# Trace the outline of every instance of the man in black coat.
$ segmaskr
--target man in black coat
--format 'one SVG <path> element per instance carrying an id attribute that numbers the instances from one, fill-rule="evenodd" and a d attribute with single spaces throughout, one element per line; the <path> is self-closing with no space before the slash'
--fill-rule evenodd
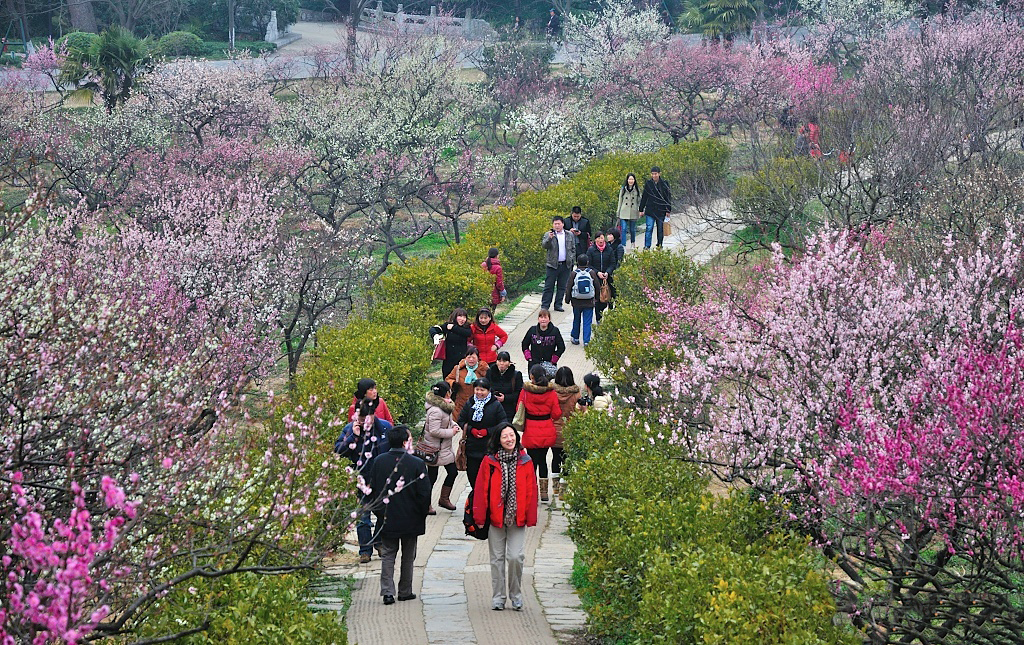
<path id="1" fill-rule="evenodd" d="M 664 224 L 669 218 L 672 206 L 672 197 L 668 183 L 661 178 L 660 167 L 654 166 L 651 170 L 651 178 L 645 182 L 644 188 L 639 207 L 639 215 L 646 217 L 645 248 L 651 248 L 652 236 L 655 225 L 657 228 L 657 247 L 661 248 L 663 244 L 664 232 Z"/>
<path id="2" fill-rule="evenodd" d="M 591 225 L 588 218 L 583 217 L 581 207 L 575 205 L 572 209 L 570 218 L 566 224 L 568 230 L 572 231 L 576 238 L 575 252 L 577 255 L 586 253 L 589 248 L 591 243 L 592 233 Z"/>
<path id="3" fill-rule="evenodd" d="M 483 460 L 487 453 L 490 436 L 499 431 L 498 427 L 510 422 L 501 403 L 492 395 L 490 382 L 486 377 L 478 379 L 474 382 L 474 394 L 463 407 L 457 423 L 464 433 L 466 440 L 467 472 L 470 487 L 475 486 L 477 473 Z"/>
<path id="4" fill-rule="evenodd" d="M 371 490 L 369 496 L 378 519 L 378 524 L 381 541 L 381 593 L 385 606 L 395 603 L 394 567 L 399 549 L 401 549 L 401 567 L 396 600 L 402 601 L 416 599 L 412 587 L 418 536 L 425 533 L 425 523 L 430 503 L 431 491 L 425 463 L 411 453 L 411 436 L 406 425 L 397 425 L 388 432 L 390 450 L 374 459 L 369 481 Z"/>

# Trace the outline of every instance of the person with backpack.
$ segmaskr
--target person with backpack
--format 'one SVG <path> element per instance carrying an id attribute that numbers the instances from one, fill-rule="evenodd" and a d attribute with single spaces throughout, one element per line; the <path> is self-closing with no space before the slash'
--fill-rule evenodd
<path id="1" fill-rule="evenodd" d="M 589 343 L 591 338 L 593 315 L 597 300 L 597 290 L 598 280 L 597 273 L 589 265 L 589 259 L 587 255 L 579 255 L 576 259 L 577 267 L 573 274 L 570 288 L 566 292 L 566 302 L 571 304 L 573 308 L 573 325 L 570 333 L 572 345 L 579 345 L 581 334 L 584 347 Z"/>
<path id="2" fill-rule="evenodd" d="M 376 458 L 390 449 L 388 433 L 392 428 L 392 424 L 375 416 L 374 412 L 377 407 L 371 398 L 365 398 L 360 402 L 355 419 L 344 426 L 340 435 L 335 444 L 335 453 L 347 458 L 352 462 L 354 469 L 366 479 Z M 379 537 L 374 534 L 369 502 L 373 498 L 363 497 L 363 507 L 356 526 L 359 545 L 359 555 L 361 564 L 370 562 L 373 548 L 380 545 Z"/>
<path id="3" fill-rule="evenodd" d="M 506 299 L 507 293 L 503 278 L 503 270 L 498 258 L 499 250 L 493 247 L 489 249 L 487 260 L 481 263 L 481 267 L 483 268 L 494 276 L 494 285 L 491 298 L 492 306 L 495 307 Z"/>
<path id="4" fill-rule="evenodd" d="M 538 511 L 537 483 L 534 465 L 522 445 L 518 431 L 508 423 L 502 423 L 492 436 L 474 485 L 472 513 L 474 522 L 481 528 L 489 524 L 488 540 L 491 562 L 492 588 L 492 610 L 504 611 L 506 599 L 511 600 L 513 610 L 523 610 L 524 598 L 521 587 L 525 552 L 526 528 L 537 525 Z"/>
<path id="5" fill-rule="evenodd" d="M 594 244 L 586 251 L 590 266 L 596 272 L 599 281 L 597 285 L 599 295 L 603 284 L 607 283 L 610 291 L 612 283 L 612 275 L 618 266 L 618 254 L 608 241 L 612 238 L 610 234 L 598 234 L 595 238 Z M 603 312 L 610 302 L 602 302 L 599 296 L 596 301 L 594 314 L 596 322 L 600 323 Z"/>
<path id="6" fill-rule="evenodd" d="M 538 323 L 529 329 L 524 336 L 521 347 L 524 355 L 528 362 L 528 369 L 543 362 L 548 362 L 556 364 L 566 348 L 561 332 L 551 321 L 550 311 L 543 307 L 538 313 Z"/>
<path id="7" fill-rule="evenodd" d="M 645 182 L 644 188 L 639 207 L 639 215 L 646 218 L 645 243 L 645 249 L 651 248 L 652 237 L 656 226 L 657 234 L 657 247 L 661 248 L 663 244 L 665 222 L 668 221 L 672 207 L 672 196 L 668 182 L 661 178 L 661 168 L 654 165 L 651 169 L 651 178 Z"/>

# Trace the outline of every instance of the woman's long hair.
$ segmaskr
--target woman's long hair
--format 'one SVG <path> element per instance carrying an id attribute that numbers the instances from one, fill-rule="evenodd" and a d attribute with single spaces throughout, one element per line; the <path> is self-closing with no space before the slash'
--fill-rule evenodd
<path id="1" fill-rule="evenodd" d="M 624 181 L 623 185 L 623 189 L 628 192 L 635 190 L 638 192 L 640 191 L 640 187 L 636 177 L 634 173 L 628 173 Z M 629 188 L 628 180 L 631 176 L 634 180 L 633 189 Z"/>
<path id="2" fill-rule="evenodd" d="M 555 384 L 561 387 L 570 387 L 575 385 L 573 372 L 568 366 L 562 366 L 557 369 L 554 378 Z"/>
<path id="3" fill-rule="evenodd" d="M 499 425 L 496 432 L 492 433 L 488 442 L 488 454 L 497 454 L 502 448 L 500 441 L 500 435 L 506 427 L 511 429 L 515 432 L 516 438 L 516 445 L 514 450 L 518 455 L 523 449 L 521 441 L 521 433 L 517 430 L 509 422 L 505 422 Z"/>
<path id="4" fill-rule="evenodd" d="M 499 253 L 499 249 L 493 247 L 488 250 L 488 257 L 486 261 L 486 267 L 489 271 L 492 266 L 492 260 L 498 257 Z"/>
<path id="5" fill-rule="evenodd" d="M 533 366 L 529 371 L 529 380 L 539 387 L 547 387 L 549 384 L 549 379 L 546 371 L 543 366 L 538 364 Z"/>
<path id="6" fill-rule="evenodd" d="M 454 309 L 447 322 L 453 324 L 458 325 L 457 318 L 460 315 L 465 316 L 467 321 L 468 326 L 469 320 L 468 313 L 466 309 L 460 307 L 455 309 Z"/>
<path id="7" fill-rule="evenodd" d="M 584 376 L 583 381 L 594 397 L 601 396 L 606 393 L 600 384 L 600 377 L 596 374 L 590 373 Z"/>

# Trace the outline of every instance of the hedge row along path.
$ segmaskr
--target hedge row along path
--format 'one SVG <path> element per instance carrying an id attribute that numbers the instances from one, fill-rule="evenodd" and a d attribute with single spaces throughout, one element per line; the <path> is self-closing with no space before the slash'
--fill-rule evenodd
<path id="1" fill-rule="evenodd" d="M 486 542 L 464 536 L 461 511 L 468 493 L 466 475 L 460 472 L 453 495 L 459 509 L 453 513 L 438 508 L 438 515 L 427 518 L 427 532 L 418 542 L 414 584 L 417 600 L 384 606 L 379 595 L 379 560 L 375 555 L 370 564 L 358 565 L 354 532 L 340 563 L 328 567 L 327 574 L 354 577 L 356 583 L 347 617 L 349 642 L 361 645 L 427 644 L 548 645 L 570 642 L 584 630 L 585 616 L 570 581 L 575 546 L 566 534 L 567 521 L 560 504 L 541 503 L 537 526 L 527 531 L 526 558 L 523 580 L 525 610 L 492 611 L 489 557 Z M 706 262 L 729 243 L 730 234 L 711 230 L 694 217 L 673 216 L 673 234 L 665 239 L 666 248 L 681 249 L 699 262 Z M 527 364 L 520 350 L 521 339 L 536 320 L 541 294 L 528 294 L 500 323 L 510 333 L 507 347 L 520 370 Z M 595 367 L 584 355 L 583 347 L 570 345 L 558 364 L 571 367 L 578 383 Z M 572 320 L 571 307 L 563 313 L 553 312 L 553 319 L 568 343 Z M 323 596 L 316 605 L 328 609 L 338 608 L 339 599 Z M 443 477 L 439 478 L 433 494 L 436 500 Z M 719 208 L 729 208 L 724 201 Z"/>

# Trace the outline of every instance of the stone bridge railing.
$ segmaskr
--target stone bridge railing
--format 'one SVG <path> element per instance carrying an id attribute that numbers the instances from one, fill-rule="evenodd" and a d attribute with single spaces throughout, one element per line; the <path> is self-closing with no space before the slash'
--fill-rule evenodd
<path id="1" fill-rule="evenodd" d="M 471 18 L 471 9 L 467 8 L 464 18 L 438 14 L 436 6 L 431 6 L 429 15 L 409 14 L 404 12 L 401 3 L 396 12 L 383 11 L 383 4 L 379 0 L 376 7 L 363 9 L 360 19 L 360 28 L 370 31 L 399 28 L 410 31 L 437 32 L 461 35 L 472 40 L 486 40 L 496 36 L 496 32 L 486 20 Z"/>

